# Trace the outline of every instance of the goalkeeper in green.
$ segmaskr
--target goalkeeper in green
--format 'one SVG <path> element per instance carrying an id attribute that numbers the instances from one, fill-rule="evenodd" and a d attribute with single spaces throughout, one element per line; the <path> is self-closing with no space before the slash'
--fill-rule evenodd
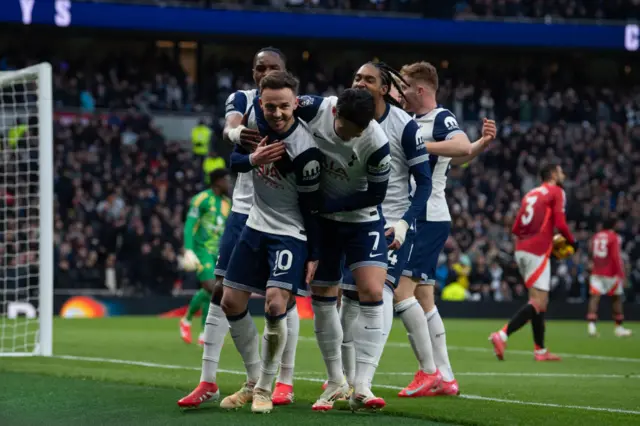
<path id="1" fill-rule="evenodd" d="M 180 333 L 183 340 L 187 343 L 192 343 L 191 326 L 191 319 L 201 309 L 203 331 L 209 307 L 215 280 L 214 270 L 217 259 L 219 242 L 224 230 L 226 220 L 231 210 L 231 202 L 227 195 L 229 190 L 229 172 L 225 169 L 216 169 L 209 175 L 211 188 L 199 193 L 192 198 L 184 229 L 184 250 L 182 264 L 184 271 L 195 271 L 202 287 L 192 298 L 185 316 L 180 320 Z M 198 343 L 203 346 L 203 336 L 201 332 Z"/>

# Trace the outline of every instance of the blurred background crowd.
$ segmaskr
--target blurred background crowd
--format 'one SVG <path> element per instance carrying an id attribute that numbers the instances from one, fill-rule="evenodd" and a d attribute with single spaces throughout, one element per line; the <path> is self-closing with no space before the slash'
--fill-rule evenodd
<path id="1" fill-rule="evenodd" d="M 414 60 L 430 60 L 440 72 L 439 102 L 456 114 L 472 141 L 478 138 L 482 117 L 496 118 L 500 133 L 487 152 L 470 164 L 450 170 L 448 194 L 454 224 L 437 272 L 438 292 L 450 286 L 463 286 L 467 300 L 507 301 L 527 296 L 513 259 L 513 242 L 509 232 L 522 195 L 539 183 L 537 173 L 540 163 L 559 157 L 568 176 L 566 185 L 568 222 L 578 239 L 579 252 L 568 261 L 554 265 L 554 297 L 577 301 L 586 298 L 589 267 L 587 243 L 605 217 L 616 215 L 628 269 L 629 298 L 640 290 L 640 83 L 636 69 L 615 58 L 542 53 L 534 58 L 518 52 L 494 52 L 488 62 L 484 52 L 437 50 L 427 53 L 382 51 L 373 47 L 357 52 L 284 47 L 289 67 L 301 80 L 302 93 L 333 95 L 350 85 L 353 72 L 366 60 L 383 60 L 395 67 Z M 106 289 L 117 294 L 174 294 L 184 288 L 195 288 L 195 281 L 178 268 L 185 210 L 191 196 L 206 187 L 203 170 L 208 159 L 227 160 L 230 149 L 221 139 L 225 98 L 235 90 L 252 88 L 251 57 L 261 44 L 238 49 L 216 46 L 195 73 L 184 58 L 159 43 L 138 48 L 116 48 L 107 42 L 92 55 L 81 41 L 55 47 L 25 40 L 28 49 L 0 45 L 0 70 L 16 69 L 48 59 L 54 66 L 55 280 L 55 288 Z M 29 280 L 29 269 L 37 264 L 38 222 L 29 221 L 29 209 L 37 204 L 37 139 L 32 122 L 24 133 L 0 137 L 0 270 Z M 639 0 L 468 0 L 451 9 L 458 16 L 500 16 L 623 19 L 640 10 Z M 258 0 L 237 2 L 181 0 L 199 6 L 236 5 L 420 12 L 420 1 Z M 188 137 L 176 137 L 172 127 L 176 117 L 189 126 Z M 204 136 L 209 149 L 194 150 L 196 139 Z"/>

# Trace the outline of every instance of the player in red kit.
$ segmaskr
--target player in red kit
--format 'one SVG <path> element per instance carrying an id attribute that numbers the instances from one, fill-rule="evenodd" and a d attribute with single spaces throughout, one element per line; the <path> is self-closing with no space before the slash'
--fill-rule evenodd
<path id="1" fill-rule="evenodd" d="M 622 324 L 623 318 L 623 309 L 622 305 L 623 285 L 625 278 L 625 272 L 620 249 L 620 237 L 613 231 L 615 220 L 610 218 L 603 225 L 603 229 L 594 235 L 590 244 L 592 267 L 590 278 L 590 297 L 587 317 L 588 323 L 588 335 L 597 336 L 596 322 L 597 318 L 597 313 L 600 297 L 604 295 L 612 297 L 612 305 L 614 318 L 616 325 L 614 332 L 617 337 L 627 337 L 632 335 L 631 330 L 624 328 Z"/>
<path id="2" fill-rule="evenodd" d="M 512 232 L 516 236 L 515 258 L 529 292 L 529 300 L 500 331 L 491 334 L 489 339 L 492 343 L 498 359 L 503 360 L 508 337 L 531 320 L 535 346 L 534 354 L 536 361 L 558 361 L 559 357 L 548 352 L 544 345 L 545 322 L 544 317 L 548 302 L 548 293 L 550 289 L 550 257 L 553 247 L 554 233 L 556 229 L 572 247 L 575 241 L 567 225 L 565 215 L 565 194 L 562 186 L 565 176 L 561 166 L 557 164 L 549 164 L 542 167 L 540 174 L 543 184 L 527 193 L 524 197 L 513 225 Z"/>

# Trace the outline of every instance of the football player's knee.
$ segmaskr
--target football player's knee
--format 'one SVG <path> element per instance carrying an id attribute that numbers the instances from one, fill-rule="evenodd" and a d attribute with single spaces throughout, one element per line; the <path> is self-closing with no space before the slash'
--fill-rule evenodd
<path id="1" fill-rule="evenodd" d="M 312 294 L 317 296 L 328 297 L 337 297 L 338 293 L 338 286 L 329 286 L 325 287 L 321 286 L 312 286 Z"/>
<path id="2" fill-rule="evenodd" d="M 246 307 L 244 306 L 240 306 L 240 303 L 234 298 L 230 292 L 225 291 L 221 300 L 221 307 L 226 316 L 234 315 L 238 315 L 242 313 Z"/>
<path id="3" fill-rule="evenodd" d="M 286 313 L 286 309 L 288 304 L 289 298 L 289 294 L 287 291 L 277 288 L 269 288 L 266 295 L 265 302 L 265 311 L 267 315 L 274 316 L 278 316 Z"/>
<path id="4" fill-rule="evenodd" d="M 364 286 L 359 289 L 358 294 L 360 302 L 376 302 L 382 300 L 383 296 L 384 286 L 379 287 L 377 286 Z"/>

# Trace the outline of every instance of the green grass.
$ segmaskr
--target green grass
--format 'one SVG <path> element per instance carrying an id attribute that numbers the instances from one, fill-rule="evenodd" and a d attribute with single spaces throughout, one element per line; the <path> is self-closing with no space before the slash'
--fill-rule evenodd
<path id="1" fill-rule="evenodd" d="M 446 320 L 451 360 L 463 393 L 461 398 L 399 399 L 397 391 L 409 382 L 416 366 L 401 323 L 396 323 L 375 378 L 376 393 L 386 398 L 388 406 L 375 416 L 341 411 L 322 414 L 311 412 L 310 405 L 321 393 L 324 365 L 314 340 L 311 321 L 303 321 L 298 349 L 295 390 L 296 405 L 277 408 L 271 415 L 253 416 L 248 408 L 228 414 L 216 407 L 186 412 L 179 411 L 175 401 L 194 388 L 199 379 L 200 349 L 195 345 L 186 345 L 179 339 L 177 320 L 142 317 L 118 317 L 97 320 L 56 320 L 54 324 L 54 358 L 0 358 L 0 425 L 170 425 L 187 424 L 257 425 L 324 424 L 331 421 L 349 422 L 350 426 L 387 424 L 406 425 L 452 424 L 467 425 L 531 425 L 640 424 L 640 340 L 636 337 L 624 340 L 613 337 L 612 324 L 600 324 L 601 338 L 591 339 L 586 336 L 586 325 L 581 322 L 549 322 L 547 341 L 553 351 L 566 355 L 561 363 L 537 363 L 532 360 L 530 329 L 524 329 L 510 340 L 505 362 L 497 362 L 487 341 L 489 332 L 499 327 L 502 322 L 478 320 Z M 238 390 L 244 378 L 241 360 L 228 336 L 223 351 L 218 383 L 224 395 Z M 194 336 L 200 330 L 194 324 Z"/>

